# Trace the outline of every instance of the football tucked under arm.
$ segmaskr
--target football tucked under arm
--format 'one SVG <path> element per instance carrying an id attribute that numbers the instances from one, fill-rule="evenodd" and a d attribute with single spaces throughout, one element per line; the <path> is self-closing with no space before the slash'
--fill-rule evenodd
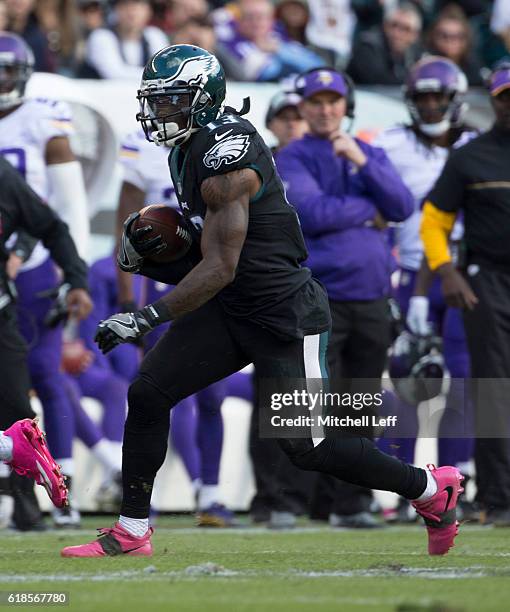
<path id="1" fill-rule="evenodd" d="M 256 194 L 260 186 L 260 179 L 255 171 L 248 168 L 210 177 L 202 182 L 201 193 L 207 208 L 201 240 L 202 260 L 178 284 L 174 290 L 151 305 L 157 314 L 159 323 L 179 317 L 198 308 L 208 301 L 233 280 L 248 228 L 249 206 L 250 198 Z"/>
<path id="2" fill-rule="evenodd" d="M 142 250 L 145 244 L 160 238 L 164 246 L 160 249 L 150 250 L 145 255 L 145 259 L 157 263 L 171 263 L 179 260 L 187 254 L 193 242 L 191 234 L 182 215 L 176 210 L 164 204 L 146 206 L 140 211 L 132 226 L 133 232 L 145 228 L 149 228 L 142 235 L 139 244 Z"/>
<path id="3" fill-rule="evenodd" d="M 120 271 L 131 273 L 140 273 L 149 277 L 142 269 L 146 271 L 161 263 L 163 273 L 167 265 L 178 262 L 186 256 L 194 244 L 191 233 L 182 215 L 174 209 L 164 205 L 150 205 L 137 212 L 133 213 L 126 219 L 120 240 L 117 261 Z"/>

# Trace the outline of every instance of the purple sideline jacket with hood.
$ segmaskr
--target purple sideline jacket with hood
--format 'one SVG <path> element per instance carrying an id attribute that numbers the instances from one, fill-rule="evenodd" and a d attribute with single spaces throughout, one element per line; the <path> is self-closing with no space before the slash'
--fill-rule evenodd
<path id="1" fill-rule="evenodd" d="M 295 207 L 299 216 L 309 255 L 306 265 L 311 268 L 313 275 L 325 285 L 330 299 L 334 301 L 368 301 L 388 296 L 390 289 L 390 276 L 394 268 L 387 232 L 368 226 L 378 210 L 387 221 L 401 222 L 411 215 L 414 209 L 413 198 L 383 150 L 355 139 L 367 157 L 367 163 L 360 169 L 350 162 L 334 154 L 332 144 L 329 140 L 308 134 L 289 145 L 276 154 L 277 169 L 285 185 L 289 202 Z"/>

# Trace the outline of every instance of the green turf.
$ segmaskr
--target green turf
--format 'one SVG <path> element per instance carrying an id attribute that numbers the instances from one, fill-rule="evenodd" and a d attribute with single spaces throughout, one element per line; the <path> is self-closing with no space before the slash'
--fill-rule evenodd
<path id="1" fill-rule="evenodd" d="M 0 550 L 0 591 L 65 591 L 70 594 L 70 610 L 147 611 L 264 611 L 397 610 L 401 612 L 423 610 L 440 612 L 502 610 L 510 609 L 510 529 L 464 527 L 454 549 L 447 557 L 431 558 L 425 554 L 426 538 L 424 530 L 415 527 L 353 532 L 314 527 L 293 532 L 271 532 L 263 529 L 205 530 L 192 529 L 191 518 L 170 519 L 165 518 L 154 536 L 155 554 L 152 558 L 61 559 L 58 552 L 62 546 L 87 541 L 96 536 L 90 528 L 110 523 L 88 518 L 82 531 L 19 535 L 8 533 L 3 535 Z"/>

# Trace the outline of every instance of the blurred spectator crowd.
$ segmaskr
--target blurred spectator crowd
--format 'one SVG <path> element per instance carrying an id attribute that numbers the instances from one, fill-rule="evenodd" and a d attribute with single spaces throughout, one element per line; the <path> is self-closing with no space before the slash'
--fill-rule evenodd
<path id="1" fill-rule="evenodd" d="M 501 60 L 510 58 L 510 2 L 506 0 L 417 0 L 401 2 L 389 0 L 238 0 L 231 2 L 215 0 L 0 0 L 0 28 L 20 34 L 34 51 L 37 70 L 85 78 L 127 78 L 140 75 L 140 68 L 155 51 L 167 44 L 195 44 L 215 53 L 223 64 L 230 79 L 245 81 L 280 81 L 306 70 L 325 65 L 346 70 L 358 84 L 397 85 L 404 83 L 408 68 L 423 54 L 430 53 L 448 57 L 463 69 L 471 86 L 483 85 L 485 73 Z"/>

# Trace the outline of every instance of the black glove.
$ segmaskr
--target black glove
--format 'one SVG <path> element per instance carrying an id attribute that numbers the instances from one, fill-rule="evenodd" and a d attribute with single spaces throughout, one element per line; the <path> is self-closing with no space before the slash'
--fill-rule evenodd
<path id="1" fill-rule="evenodd" d="M 146 234 L 152 231 L 152 226 L 149 225 L 132 231 L 132 227 L 136 219 L 140 218 L 140 213 L 136 212 L 131 214 L 124 223 L 124 228 L 120 243 L 119 252 L 117 256 L 117 262 L 121 270 L 131 273 L 138 273 L 144 257 L 157 254 L 163 251 L 167 246 L 161 235 L 158 235 L 149 239 L 143 239 Z"/>
<path id="2" fill-rule="evenodd" d="M 118 345 L 124 343 L 138 343 L 141 338 L 154 327 L 142 311 L 138 311 L 133 313 L 118 313 L 99 323 L 94 340 L 103 354 L 106 354 Z"/>
<path id="3" fill-rule="evenodd" d="M 46 327 L 53 328 L 57 327 L 60 323 L 67 320 L 69 313 L 67 302 L 67 295 L 71 287 L 67 282 L 61 285 L 38 293 L 37 292 L 36 297 L 43 298 L 54 298 L 54 303 L 48 311 L 44 319 L 44 324 Z"/>

